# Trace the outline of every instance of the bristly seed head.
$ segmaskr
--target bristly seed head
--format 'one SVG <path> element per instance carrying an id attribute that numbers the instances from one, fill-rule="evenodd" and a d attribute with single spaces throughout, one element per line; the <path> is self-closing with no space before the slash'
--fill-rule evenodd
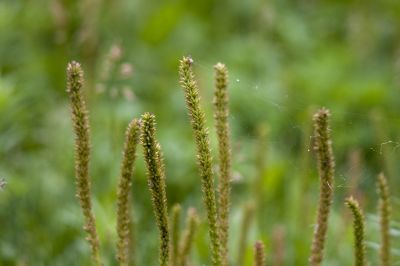
<path id="1" fill-rule="evenodd" d="M 187 108 L 195 138 L 197 149 L 197 158 L 202 184 L 203 198 L 207 211 L 212 254 L 212 262 L 214 266 L 221 266 L 221 261 L 220 246 L 219 227 L 217 217 L 217 206 L 215 197 L 214 176 L 212 166 L 212 159 L 208 131 L 206 124 L 205 114 L 201 108 L 199 92 L 192 68 L 193 60 L 189 57 L 184 57 L 180 62 L 179 72 L 180 76 L 180 84 L 184 91 Z"/>
<path id="2" fill-rule="evenodd" d="M 365 237 L 364 220 L 364 216 L 362 212 L 358 202 L 352 197 L 351 197 L 347 199 L 346 199 L 345 203 L 349 208 L 351 211 L 353 215 L 354 245 L 355 253 L 354 251 L 355 257 L 355 266 L 366 266 L 365 253 L 365 245 L 364 241 Z"/>
<path id="3" fill-rule="evenodd" d="M 387 266 L 391 265 L 391 248 L 390 231 L 391 209 L 390 196 L 389 187 L 385 176 L 382 172 L 378 177 L 377 185 L 379 198 L 379 213 L 380 233 L 381 237 L 380 258 L 380 266 Z"/>
<path id="4" fill-rule="evenodd" d="M 93 259 L 96 265 L 102 265 L 99 252 L 100 246 L 96 227 L 96 223 L 92 208 L 91 195 L 91 184 L 89 174 L 90 146 L 90 130 L 88 114 L 82 91 L 83 83 L 83 71 L 79 63 L 73 61 L 67 65 L 67 89 L 70 99 L 72 121 L 75 135 L 75 167 L 76 185 L 77 191 L 76 195 L 79 200 L 85 219 L 84 229 L 88 234 L 87 239 L 91 246 Z"/>
<path id="5" fill-rule="evenodd" d="M 167 266 L 170 260 L 170 238 L 168 220 L 168 215 L 166 191 L 165 179 L 162 160 L 161 149 L 156 139 L 155 116 L 149 113 L 143 114 L 141 119 L 142 125 L 141 141 L 143 148 L 143 152 L 147 170 L 148 184 L 151 194 L 154 212 L 159 231 L 160 241 L 160 253 L 159 262 L 161 266 Z"/>
<path id="6" fill-rule="evenodd" d="M 218 140 L 219 170 L 218 189 L 219 195 L 218 199 L 219 207 L 219 223 L 221 246 L 221 252 L 222 266 L 228 266 L 228 243 L 229 221 L 230 196 L 231 184 L 231 159 L 230 136 L 230 130 L 228 121 L 229 111 L 228 102 L 229 102 L 227 89 L 228 85 L 228 71 L 225 65 L 221 63 L 217 63 L 214 67 L 215 71 L 214 111 L 214 117 Z"/>
<path id="7" fill-rule="evenodd" d="M 118 237 L 117 246 L 117 258 L 121 266 L 129 264 L 129 259 L 133 257 L 133 244 L 131 240 L 133 224 L 131 220 L 131 193 L 132 179 L 134 168 L 134 164 L 136 157 L 136 149 L 139 141 L 140 125 L 139 121 L 137 119 L 133 119 L 128 126 L 125 135 L 125 139 L 122 164 L 121 165 L 121 173 L 117 189 L 117 233 Z"/>
<path id="8" fill-rule="evenodd" d="M 328 110 L 322 107 L 313 117 L 314 123 L 314 130 L 315 144 L 314 149 L 316 152 L 318 164 L 318 169 L 320 180 L 320 191 L 317 215 L 317 221 L 315 226 L 310 259 L 309 259 L 312 266 L 320 266 L 323 260 L 323 253 L 328 225 L 328 218 L 330 211 L 333 196 L 335 163 L 332 148 L 332 142 L 330 136 L 329 120 L 330 114 Z"/>

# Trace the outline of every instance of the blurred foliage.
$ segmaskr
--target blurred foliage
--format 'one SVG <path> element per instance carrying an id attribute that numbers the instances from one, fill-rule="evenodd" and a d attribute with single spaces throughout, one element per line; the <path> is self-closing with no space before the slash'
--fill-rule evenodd
<path id="1" fill-rule="evenodd" d="M 265 241 L 268 265 L 307 265 L 318 193 L 318 181 L 312 148 L 311 115 L 318 107 L 324 106 L 332 110 L 332 136 L 337 165 L 334 208 L 330 221 L 325 265 L 350 265 L 352 261 L 352 241 L 350 216 L 343 203 L 348 193 L 356 194 L 367 214 L 367 255 L 373 266 L 377 264 L 379 239 L 377 217 L 376 175 L 382 170 L 387 173 L 391 187 L 398 187 L 399 164 L 400 100 L 400 45 L 400 2 L 392 0 L 372 1 L 304 1 L 176 0 L 168 1 L 52 0 L 44 1 L 1 0 L 0 7 L 0 175 L 8 183 L 0 192 L 0 265 L 90 265 L 90 253 L 82 229 L 83 219 L 74 193 L 73 138 L 65 89 L 65 70 L 67 62 L 74 59 L 82 62 L 86 73 L 86 89 L 91 118 L 93 148 L 91 170 L 95 211 L 106 265 L 115 265 L 115 202 L 124 131 L 130 119 L 146 111 L 155 113 L 158 123 L 158 135 L 164 150 L 167 175 L 167 192 L 169 205 L 179 202 L 186 208 L 193 205 L 204 215 L 193 140 L 177 75 L 178 59 L 187 54 L 193 56 L 216 155 L 216 143 L 212 117 L 212 65 L 219 61 L 226 63 L 230 71 L 230 99 L 235 182 L 233 181 L 230 247 L 233 255 L 237 247 L 244 206 L 250 201 L 258 200 L 254 223 L 248 237 L 247 265 L 251 265 L 252 244 L 259 238 Z M 133 185 L 135 235 L 139 265 L 156 265 L 157 243 L 156 229 L 142 159 L 140 154 Z M 209 264 L 207 227 L 204 221 L 197 235 L 193 258 L 197 265 Z M 400 229 L 399 214 L 395 212 L 392 233 L 397 237 Z M 392 189 L 394 210 L 400 206 L 398 191 Z M 393 244 L 395 263 L 399 260 L 400 249 L 398 241 Z M 268 128 L 268 133 L 260 138 L 259 127 Z"/>

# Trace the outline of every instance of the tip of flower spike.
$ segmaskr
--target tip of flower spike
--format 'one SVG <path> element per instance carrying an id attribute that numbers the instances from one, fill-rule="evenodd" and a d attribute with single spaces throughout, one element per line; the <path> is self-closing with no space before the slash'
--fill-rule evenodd
<path id="1" fill-rule="evenodd" d="M 152 113 L 146 112 L 142 115 L 142 118 L 141 116 L 142 120 L 148 120 L 153 118 L 154 116 Z"/>
<path id="2" fill-rule="evenodd" d="M 225 70 L 226 68 L 225 64 L 219 62 L 215 65 L 214 66 L 215 71 L 216 70 L 221 71 Z"/>
<path id="3" fill-rule="evenodd" d="M 345 201 L 347 202 L 350 201 L 354 201 L 354 197 L 352 196 L 348 196 L 350 197 L 347 197 Z"/>
<path id="4" fill-rule="evenodd" d="M 261 240 L 257 240 L 259 241 L 256 241 L 255 245 L 256 249 L 264 249 L 264 245 L 262 241 Z"/>
<path id="5" fill-rule="evenodd" d="M 128 131 L 131 131 L 129 130 L 135 127 L 140 127 L 140 119 L 135 118 L 134 117 L 128 125 Z"/>
<path id="6" fill-rule="evenodd" d="M 173 208 L 173 212 L 177 212 L 181 211 L 181 205 L 178 203 L 174 205 Z"/>
<path id="7" fill-rule="evenodd" d="M 330 116 L 330 111 L 324 107 L 323 107 L 317 111 L 314 116 L 314 120 L 316 120 L 320 118 L 326 118 Z"/>
<path id="8" fill-rule="evenodd" d="M 194 207 L 190 207 L 188 210 L 188 214 L 191 218 L 192 217 L 197 220 L 198 219 L 197 215 L 197 211 Z"/>
<path id="9" fill-rule="evenodd" d="M 79 63 L 75 61 L 71 61 L 67 66 L 67 92 L 70 93 L 75 91 L 79 91 L 81 86 L 82 86 L 83 80 L 83 71 L 81 66 L 80 63 Z"/>
<path id="10" fill-rule="evenodd" d="M 253 265 L 259 266 L 263 266 L 265 263 L 265 259 L 264 246 L 263 242 L 259 240 L 255 244 L 255 264 Z"/>
<path id="11" fill-rule="evenodd" d="M 147 134 L 152 134 L 150 133 L 154 130 L 155 120 L 155 115 L 151 113 L 147 112 L 141 116 L 140 123 L 142 127 L 142 133 Z"/>
<path id="12" fill-rule="evenodd" d="M 378 179 L 380 182 L 386 182 L 386 180 L 385 176 L 383 172 L 381 172 L 380 174 L 379 172 Z"/>
<path id="13" fill-rule="evenodd" d="M 357 200 L 355 200 L 353 196 L 348 197 L 345 201 L 345 203 L 348 207 L 357 206 L 357 208 L 359 204 L 358 204 Z"/>
<path id="14" fill-rule="evenodd" d="M 155 123 L 155 115 L 151 113 L 147 112 L 145 113 L 144 113 L 141 117 L 140 121 L 143 126 L 147 123 L 147 124 L 150 123 Z"/>
<path id="15" fill-rule="evenodd" d="M 77 73 L 81 71 L 81 64 L 79 62 L 75 61 L 70 61 L 72 62 L 68 63 L 67 67 L 67 71 L 71 73 Z"/>
<path id="16" fill-rule="evenodd" d="M 182 64 L 189 65 L 189 66 L 193 64 L 194 62 L 191 56 L 189 54 L 188 56 L 184 56 L 181 61 Z"/>

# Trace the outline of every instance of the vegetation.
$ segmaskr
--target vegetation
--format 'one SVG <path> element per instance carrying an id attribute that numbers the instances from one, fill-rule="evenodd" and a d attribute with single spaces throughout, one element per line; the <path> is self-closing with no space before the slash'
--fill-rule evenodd
<path id="1" fill-rule="evenodd" d="M 194 234 L 195 220 L 193 211 L 188 215 L 187 227 L 181 253 L 179 250 L 181 205 L 174 205 L 171 218 L 172 231 L 168 221 L 165 168 L 161 148 L 156 138 L 155 115 L 146 112 L 139 121 L 135 119 L 129 124 L 126 134 L 121 178 L 118 187 L 117 233 L 119 238 L 117 245 L 117 259 L 121 265 L 129 265 L 130 221 L 130 208 L 129 196 L 139 130 L 146 167 L 153 208 L 159 232 L 159 264 L 163 266 L 174 266 L 187 265 Z M 204 202 L 207 212 L 212 263 L 217 266 L 230 264 L 228 255 L 229 201 L 231 186 L 230 173 L 230 159 L 228 115 L 227 76 L 226 67 L 219 62 L 216 66 L 215 118 L 219 145 L 220 170 L 219 181 L 219 209 L 216 204 L 212 161 L 208 131 L 205 125 L 205 115 L 201 109 L 199 92 L 192 68 L 193 58 L 183 56 L 179 69 L 181 85 L 185 92 L 185 97 L 197 147 L 197 158 L 200 171 Z M 99 254 L 99 242 L 91 203 L 90 182 L 88 174 L 89 152 L 89 131 L 88 116 L 84 100 L 82 96 L 83 72 L 78 63 L 73 62 L 68 65 L 68 75 L 67 92 L 71 95 L 72 119 L 76 136 L 76 170 L 78 195 L 86 222 L 85 229 L 89 234 L 88 240 L 92 248 L 93 262 L 102 266 Z M 320 179 L 320 196 L 309 264 L 317 266 L 323 263 L 324 249 L 328 227 L 328 221 L 333 195 L 335 169 L 329 123 L 330 112 L 323 107 L 314 116 L 314 149 L 316 154 Z M 389 195 L 386 178 L 381 173 L 378 178 L 378 192 L 380 196 L 379 208 L 382 244 L 380 251 L 381 265 L 388 265 L 390 254 L 390 238 L 389 233 L 390 211 Z M 364 216 L 358 202 L 352 196 L 345 201 L 353 215 L 355 266 L 366 266 L 365 241 Z M 258 240 L 255 245 L 254 258 L 254 266 L 265 265 L 264 243 Z M 242 242 L 246 240 L 249 225 L 250 207 L 247 207 L 241 235 L 239 248 L 243 248 Z M 237 263 L 243 263 L 243 255 L 240 249 Z"/>
<path id="2" fill-rule="evenodd" d="M 400 3 L 392 1 L 336 2 L 274 1 L 174 1 L 168 2 L 122 1 L 11 1 L 0 1 L 0 109 L 0 235 L 0 265 L 194 265 L 310 265 L 387 265 L 395 265 L 399 259 L 398 191 L 388 188 L 399 187 L 399 132 L 398 47 Z M 365 227 L 362 235 L 350 225 L 361 217 Z M 352 196 L 355 201 L 349 201 L 352 212 L 348 211 L 343 203 Z M 65 76 L 65 67 L 71 59 L 81 63 L 71 62 Z"/>
<path id="3" fill-rule="evenodd" d="M 363 266 L 367 265 L 365 257 L 365 241 L 364 216 L 357 201 L 354 198 L 350 197 L 345 202 L 351 211 L 354 217 L 353 225 L 354 235 L 355 262 L 354 265 L 359 266 Z"/>
<path id="4" fill-rule="evenodd" d="M 77 189 L 77 194 L 84 216 L 86 222 L 84 228 L 88 235 L 88 240 L 90 243 L 92 250 L 93 259 L 97 265 L 102 265 L 99 252 L 99 241 L 96 226 L 95 218 L 92 210 L 91 191 L 91 184 L 88 171 L 89 169 L 89 164 L 90 148 L 88 115 L 85 102 L 82 95 L 83 77 L 83 72 L 79 63 L 75 62 L 71 62 L 68 66 L 67 70 L 68 74 L 68 78 L 67 91 L 70 96 L 72 115 L 72 119 L 74 126 L 75 136 L 75 150 L 76 156 L 75 170 Z"/>

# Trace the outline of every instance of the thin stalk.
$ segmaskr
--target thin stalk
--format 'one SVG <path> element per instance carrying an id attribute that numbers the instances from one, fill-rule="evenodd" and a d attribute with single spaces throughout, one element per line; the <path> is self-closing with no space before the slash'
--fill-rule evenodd
<path id="1" fill-rule="evenodd" d="M 197 160 L 202 183 L 203 198 L 206 208 L 209 227 L 209 234 L 211 243 L 212 259 L 212 264 L 215 266 L 221 266 L 220 240 L 219 233 L 219 227 L 217 217 L 217 208 L 214 184 L 214 176 L 212 166 L 212 159 L 208 131 L 206 123 L 205 115 L 200 105 L 200 99 L 199 92 L 192 68 L 193 60 L 189 57 L 184 57 L 180 62 L 179 75 L 180 73 L 180 83 L 184 91 L 188 112 L 191 119 L 191 123 L 195 138 L 197 150 Z"/>
<path id="2" fill-rule="evenodd" d="M 95 215 L 93 214 L 91 198 L 91 184 L 89 174 L 90 148 L 90 130 L 88 113 L 82 90 L 84 80 L 83 77 L 83 71 L 80 64 L 74 61 L 69 63 L 67 69 L 67 90 L 70 100 L 72 120 L 75 137 L 75 169 L 77 196 L 84 215 L 85 221 L 84 229 L 88 235 L 87 239 L 91 247 L 92 257 L 96 265 L 102 265 L 100 254 L 100 247 L 99 240 L 96 228 L 96 224 Z"/>
<path id="3" fill-rule="evenodd" d="M 390 220 L 391 212 L 390 195 L 388 186 L 387 181 L 385 176 L 382 172 L 378 177 L 377 185 L 379 197 L 379 206 L 380 228 L 381 241 L 380 254 L 380 266 L 387 266 L 391 265 L 390 250 L 391 245 L 390 242 Z"/>
<path id="4" fill-rule="evenodd" d="M 320 266 L 323 260 L 323 253 L 328 225 L 328 218 L 332 202 L 334 184 L 334 172 L 335 164 L 332 149 L 332 142 L 330 138 L 330 130 L 328 122 L 330 114 L 328 110 L 321 108 L 314 116 L 314 138 L 315 143 L 314 150 L 316 151 L 318 163 L 318 169 L 320 180 L 320 191 L 317 215 L 317 221 L 315 226 L 310 258 L 309 260 L 312 266 Z"/>
<path id="5" fill-rule="evenodd" d="M 218 140 L 219 156 L 219 184 L 218 188 L 219 192 L 219 196 L 218 200 L 219 206 L 219 215 L 220 233 L 219 233 L 221 245 L 221 258 L 223 266 L 228 266 L 228 247 L 229 217 L 231 182 L 231 159 L 230 136 L 230 132 L 228 120 L 229 113 L 228 104 L 228 95 L 227 91 L 228 83 L 228 72 L 226 66 L 223 64 L 219 63 L 214 66 L 215 72 L 215 82 L 214 105 L 214 115 Z"/>
<path id="6" fill-rule="evenodd" d="M 159 232 L 160 244 L 159 264 L 162 266 L 167 266 L 170 259 L 170 238 L 168 220 L 168 215 L 166 191 L 165 178 L 162 163 L 161 149 L 156 139 L 155 116 L 149 113 L 142 114 L 142 127 L 141 140 L 147 171 L 149 189 L 151 193 L 152 203 Z"/>
<path id="7" fill-rule="evenodd" d="M 255 207 L 253 203 L 247 203 L 245 207 L 243 213 L 242 219 L 242 223 L 240 229 L 239 241 L 238 245 L 237 256 L 237 265 L 239 266 L 243 266 L 245 257 L 247 242 L 248 237 L 248 233 L 250 228 L 254 213 Z"/>
<path id="8" fill-rule="evenodd" d="M 194 237 L 198 224 L 198 219 L 196 210 L 194 208 L 190 208 L 187 213 L 186 224 L 185 230 L 184 230 L 181 241 L 180 242 L 179 249 L 178 266 L 187 266 L 188 264 L 187 260 L 194 241 Z"/>
<path id="9" fill-rule="evenodd" d="M 351 211 L 353 215 L 353 222 L 354 244 L 354 248 L 355 266 L 366 266 L 365 255 L 365 245 L 364 241 L 365 237 L 364 220 L 364 216 L 358 203 L 354 198 L 350 197 L 345 202 Z"/>
<path id="10" fill-rule="evenodd" d="M 131 206 L 130 195 L 132 183 L 132 177 L 134 169 L 134 164 L 136 157 L 136 151 L 139 140 L 140 123 L 137 119 L 133 119 L 130 123 L 126 131 L 122 163 L 121 168 L 121 173 L 117 189 L 117 233 L 118 237 L 117 244 L 117 259 L 122 266 L 129 265 L 130 257 L 133 257 L 132 251 L 134 251 L 131 241 L 131 234 L 133 229 L 133 225 L 131 219 Z"/>
<path id="11" fill-rule="evenodd" d="M 265 264 L 265 256 L 264 245 L 262 241 L 257 241 L 255 245 L 254 262 L 254 266 L 264 266 Z"/>
<path id="12" fill-rule="evenodd" d="M 171 223 L 171 235 L 172 245 L 171 262 L 172 266 L 176 266 L 178 265 L 179 251 L 180 231 L 180 224 L 181 206 L 178 204 L 174 205 L 174 206 L 172 210 Z"/>

